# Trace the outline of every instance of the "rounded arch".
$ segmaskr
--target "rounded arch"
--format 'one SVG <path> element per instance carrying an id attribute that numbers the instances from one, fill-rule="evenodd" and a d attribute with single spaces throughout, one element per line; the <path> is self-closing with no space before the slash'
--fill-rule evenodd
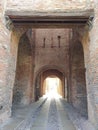
<path id="1" fill-rule="evenodd" d="M 36 77 L 35 77 L 36 79 L 37 75 L 44 71 L 51 69 L 55 69 L 62 73 L 64 76 L 66 75 L 65 70 L 64 70 L 56 65 L 47 65 L 43 66 L 40 68 L 39 69 L 36 73 Z"/>
<path id="2" fill-rule="evenodd" d="M 43 83 L 46 77 L 50 76 L 54 76 L 58 77 L 61 81 L 62 85 L 62 97 L 65 97 L 65 87 L 64 89 L 65 81 L 65 75 L 64 71 L 57 66 L 53 65 L 55 66 L 51 65 L 53 66 L 45 66 L 39 69 L 40 70 L 36 73 L 35 82 L 35 100 L 39 99 L 37 98 L 40 97 L 44 94 L 43 89 Z"/>

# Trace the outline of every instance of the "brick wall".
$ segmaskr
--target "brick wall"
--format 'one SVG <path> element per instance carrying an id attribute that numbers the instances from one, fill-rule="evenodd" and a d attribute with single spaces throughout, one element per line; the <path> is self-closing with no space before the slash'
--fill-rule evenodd
<path id="1" fill-rule="evenodd" d="M 24 34 L 20 39 L 18 49 L 17 62 L 17 66 L 15 80 L 13 94 L 13 103 L 16 104 L 20 104 L 18 103 L 26 105 L 29 104 L 31 99 L 30 100 L 31 88 L 31 84 L 32 76 L 31 78 L 32 72 L 32 57 L 31 46 L 28 38 L 26 34 Z"/>
<path id="2" fill-rule="evenodd" d="M 0 3 L 0 123 L 11 115 L 11 110 L 12 102 L 13 90 L 12 92 L 13 87 L 16 67 L 17 56 L 17 52 L 18 48 L 19 38 L 23 31 L 20 28 L 18 32 L 17 29 L 12 31 L 12 36 L 10 31 L 8 30 L 4 24 L 3 14 L 6 0 L 1 0 Z M 89 119 L 98 129 L 98 42 L 97 34 L 98 36 L 98 28 L 97 30 L 98 24 L 98 1 L 94 0 L 95 4 L 95 18 L 93 24 L 93 28 L 88 32 L 85 35 L 86 38 L 82 39 L 84 50 L 84 51 L 86 73 L 87 95 L 88 101 L 88 113 Z M 49 12 L 47 11 L 54 12 L 71 12 L 88 10 L 93 8 L 94 7 L 93 2 L 93 0 L 78 0 L 80 1 L 72 0 L 63 0 L 61 3 L 61 0 L 49 0 L 51 1 L 45 0 L 36 0 L 36 2 L 31 0 L 27 1 L 28 0 L 7 0 L 7 4 L 6 11 L 14 11 L 14 13 L 18 12 L 18 15 L 25 14 L 23 13 L 31 12 L 30 15 L 35 11 L 44 12 Z M 61 49 L 60 53 L 59 54 L 57 58 L 56 56 L 59 49 L 60 48 L 51 48 L 50 47 L 51 51 L 48 48 L 46 52 L 42 51 L 43 49 L 40 48 L 40 51 L 36 51 L 35 66 L 35 73 L 42 67 L 45 65 L 53 63 L 57 65 L 60 64 L 61 68 L 65 68 L 65 70 L 68 66 L 69 65 L 66 65 L 67 54 L 64 53 L 67 52 L 65 48 Z M 46 55 L 48 58 L 48 54 L 49 50 L 51 53 L 49 57 L 53 56 L 54 62 L 50 59 L 46 60 L 48 59 L 43 56 Z M 36 43 L 39 43 L 39 40 L 38 40 L 42 33 L 42 31 L 39 31 L 39 33 L 36 38 Z M 43 45 L 43 37 L 39 39 L 41 39 L 41 43 L 39 44 Z M 55 39 L 57 39 L 58 31 L 55 33 L 56 35 Z M 63 60 L 58 61 L 58 57 Z M 45 35 L 47 35 L 47 31 L 45 32 L 44 30 Z M 51 31 L 50 34 L 47 36 L 52 36 L 51 35 Z M 64 54 L 66 58 L 62 57 Z M 51 41 L 51 37 L 50 37 L 50 41 Z M 67 74 L 66 69 L 65 71 Z M 75 94 L 77 95 L 76 91 Z M 42 57 L 39 56 L 42 55 Z M 76 76 L 79 74 L 75 75 Z M 82 75 L 81 78 L 82 80 Z M 77 81 L 76 84 L 78 83 Z"/>
<path id="3" fill-rule="evenodd" d="M 36 36 L 35 45 L 36 43 L 35 52 L 36 52 L 35 55 L 35 73 L 39 71 L 39 70 L 45 66 L 56 66 L 63 69 L 65 72 L 66 74 L 68 70 L 68 68 L 67 70 L 68 66 L 68 59 L 69 43 L 68 45 L 69 41 L 69 31 L 70 33 L 71 29 L 53 29 L 55 30 L 51 29 L 37 29 L 36 32 Z M 60 36 L 60 48 L 59 45 L 59 41 L 58 36 Z M 43 47 L 44 43 L 44 37 L 45 39 L 45 47 Z"/>
<path id="4" fill-rule="evenodd" d="M 97 130 L 98 126 L 98 106 L 97 108 L 98 104 L 98 70 L 97 72 L 98 68 L 98 39 L 97 37 L 98 33 L 98 28 L 97 30 L 98 26 L 98 1 L 96 0 L 95 1 L 95 9 L 94 7 L 95 13 L 95 17 L 93 22 L 92 20 L 92 24 L 93 25 L 89 26 L 89 28 L 87 32 L 87 28 L 81 30 L 82 34 L 82 40 L 84 51 L 85 66 L 86 70 L 86 78 L 87 92 L 88 114 L 88 118 L 96 128 Z"/>
<path id="5" fill-rule="evenodd" d="M 10 33 L 6 28 L 4 24 L 3 15 L 5 1 L 1 0 L 0 3 L 0 123 L 4 122 L 2 121 L 9 117 L 11 113 L 10 109 L 11 99 L 10 90 L 10 86 L 8 84 L 9 77 L 8 74 L 9 63 L 10 55 Z"/>
<path id="6" fill-rule="evenodd" d="M 93 8 L 93 0 L 76 0 L 78 1 L 74 0 L 50 0 L 51 1 L 45 0 L 35 0 L 37 1 L 33 0 L 20 0 L 22 1 L 18 0 L 8 0 L 7 6 L 7 10 L 10 10 L 8 9 L 12 10 L 21 11 L 19 10 L 24 11 L 36 11 L 40 12 L 53 11 L 51 12 L 56 11 L 60 11 L 58 12 L 62 11 L 66 12 L 74 10 L 80 10 L 89 9 Z"/>
<path id="7" fill-rule="evenodd" d="M 36 76 L 38 76 L 38 72 L 40 72 L 40 73 L 44 71 L 45 68 L 46 70 L 50 68 L 51 69 L 57 69 L 57 71 L 59 67 L 59 70 L 63 71 L 63 74 L 64 72 L 67 77 L 68 69 L 68 61 L 69 55 L 68 57 L 69 49 L 69 34 L 71 30 L 72 29 L 36 29 L 35 38 L 35 59 L 34 76 L 36 81 Z M 58 36 L 60 36 L 60 48 L 59 45 L 59 41 Z M 35 84 L 35 80 L 34 83 L 34 89 L 36 85 Z"/>
<path id="8" fill-rule="evenodd" d="M 22 29 L 19 33 L 18 29 L 17 31 L 13 29 L 14 30 L 8 30 L 6 25 L 10 21 L 6 21 L 4 18 L 4 14 L 3 16 L 4 10 L 4 8 L 6 4 L 6 1 L 2 0 L 0 2 L 0 122 L 2 125 L 2 122 L 9 118 L 11 115 L 11 111 L 13 95 L 13 89 L 15 77 L 16 66 L 17 56 L 17 52 L 19 40 L 19 38 L 22 32 Z M 10 27 L 9 24 L 8 26 Z"/>
<path id="9" fill-rule="evenodd" d="M 89 31 L 89 39 L 88 43 L 89 53 L 89 60 L 87 66 L 87 74 L 88 88 L 88 92 L 89 108 L 89 118 L 93 123 L 96 127 L 97 129 L 98 127 L 98 36 L 97 38 L 98 32 L 98 1 L 96 0 L 95 1 L 95 16 L 94 20 L 92 24 L 93 24 L 93 28 Z"/>
<path id="10" fill-rule="evenodd" d="M 76 29 L 73 29 L 72 40 L 70 43 L 70 64 L 69 62 L 70 66 L 69 65 L 70 69 L 70 92 L 69 90 L 71 101 L 74 107 L 77 108 L 82 115 L 87 116 L 88 112 L 87 111 L 87 97 L 86 82 L 85 72 L 84 57 L 84 51 L 82 45 L 82 44 L 79 40 L 78 38 L 80 37 L 78 35 Z"/>

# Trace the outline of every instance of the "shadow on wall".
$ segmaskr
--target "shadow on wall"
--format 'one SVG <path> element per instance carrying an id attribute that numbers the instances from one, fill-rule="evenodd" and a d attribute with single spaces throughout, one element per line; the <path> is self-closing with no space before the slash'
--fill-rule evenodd
<path id="1" fill-rule="evenodd" d="M 73 105 L 82 115 L 87 117 L 88 116 L 87 103 L 87 97 L 86 82 L 85 73 L 84 58 L 84 54 L 82 45 L 78 40 L 74 43 L 71 43 L 70 49 L 71 61 L 70 60 L 71 66 L 71 71 L 70 69 L 71 76 L 70 74 L 71 82 L 71 101 Z"/>
<path id="2" fill-rule="evenodd" d="M 26 34 L 26 33 L 20 38 L 18 50 L 17 63 L 16 73 L 14 86 L 13 93 L 13 104 L 22 104 L 24 105 L 29 104 L 30 100 L 31 83 L 31 76 L 32 70 L 31 72 L 32 62 L 31 47 L 31 46 L 28 38 Z"/>

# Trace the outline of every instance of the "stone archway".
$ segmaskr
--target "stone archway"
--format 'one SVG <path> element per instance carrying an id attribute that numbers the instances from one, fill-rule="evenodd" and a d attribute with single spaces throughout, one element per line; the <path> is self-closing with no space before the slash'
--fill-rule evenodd
<path id="1" fill-rule="evenodd" d="M 66 4 L 62 2 L 59 0 L 59 4 L 52 4 L 55 2 L 45 3 L 41 4 L 41 1 L 37 2 L 39 6 L 35 6 L 37 5 L 32 3 L 35 1 L 30 2 L 24 1 L 21 5 L 20 3 L 22 2 L 18 1 L 13 1 L 9 0 L 6 2 L 6 0 L 5 1 L 1 0 L 0 10 L 1 16 L 1 22 L 0 20 L 1 28 L 1 33 L 0 31 L 1 37 L 0 41 L 1 39 L 0 49 L 2 53 L 2 47 L 4 50 L 4 55 L 3 59 L 1 54 L 1 60 L 0 58 L 1 69 L 2 71 L 0 79 L 1 91 L 1 96 L 4 97 L 2 101 L 2 97 L 1 99 L 1 106 L 3 106 L 1 113 L 4 113 L 4 115 L 0 117 L 1 123 L 6 114 L 6 113 L 10 113 L 12 93 L 13 84 L 14 80 L 15 67 L 13 67 L 15 62 L 13 61 L 15 61 L 11 53 L 10 55 L 10 50 L 6 48 L 10 48 L 10 40 L 9 31 L 5 29 L 4 24 L 4 19 L 3 21 L 4 14 L 10 17 L 15 25 L 20 25 L 20 27 L 22 23 L 23 27 L 25 22 L 28 27 L 34 27 L 38 27 L 38 23 L 42 23 L 41 22 L 45 23 L 47 18 L 51 18 L 50 21 L 47 21 L 46 26 L 48 22 L 51 23 L 49 24 L 54 23 L 52 27 L 54 27 L 56 21 L 57 26 L 59 22 L 59 27 L 65 27 L 65 25 L 73 24 L 75 25 L 75 27 L 78 25 L 86 24 L 90 16 L 94 15 L 95 13 L 95 18 L 93 26 L 93 29 L 89 32 L 88 32 L 90 36 L 90 40 L 88 40 L 84 43 L 88 43 L 87 48 L 89 51 L 89 59 L 88 61 L 88 57 L 85 53 L 86 61 L 86 67 L 88 94 L 88 96 L 89 118 L 92 123 L 98 127 L 98 111 L 98 105 L 97 101 L 98 97 L 98 91 L 97 87 L 98 83 L 98 75 L 97 70 L 98 66 L 97 61 L 98 57 L 97 53 L 98 51 L 97 40 L 96 35 L 97 37 L 97 31 L 98 21 L 97 23 L 98 11 L 97 0 L 92 1 L 92 0 L 77 1 L 71 0 L 73 1 L 66 1 Z M 42 19 L 38 21 L 39 15 Z M 7 4 L 6 8 L 4 3 L 7 3 Z M 2 62 L 2 61 L 6 61 L 6 64 Z M 7 115 L 8 118 L 11 114 Z M 64 21 L 62 21 L 62 18 L 64 18 Z M 45 18 L 43 21 L 43 17 Z M 6 52 L 5 54 L 5 50 L 7 50 Z M 57 22 L 56 20 L 58 17 Z M 87 52 L 87 51 L 88 50 L 84 51 Z M 8 59 L 8 61 L 5 60 Z M 75 83 L 77 84 L 78 83 L 74 82 Z M 42 6 L 39 5 L 44 5 Z M 31 7 L 33 6 L 34 8 Z M 34 19 L 36 18 L 37 20 Z"/>
<path id="2" fill-rule="evenodd" d="M 49 76 L 51 77 L 52 76 L 58 77 L 61 81 L 61 85 L 62 83 L 61 87 L 62 85 L 61 92 L 62 97 L 65 97 L 65 86 L 64 88 L 65 84 L 65 79 L 64 81 L 65 77 L 65 74 L 61 71 L 58 69 L 57 70 L 58 67 L 55 68 L 50 66 L 51 67 L 48 66 L 46 67 L 44 67 L 40 69 L 39 73 L 37 73 L 35 80 L 35 100 L 36 100 L 40 97 L 45 94 L 45 90 L 44 92 L 45 89 L 43 87 L 44 80 Z"/>

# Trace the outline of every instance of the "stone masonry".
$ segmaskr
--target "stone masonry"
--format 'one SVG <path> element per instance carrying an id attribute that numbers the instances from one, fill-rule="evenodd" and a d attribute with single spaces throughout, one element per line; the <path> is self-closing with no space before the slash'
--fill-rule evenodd
<path id="1" fill-rule="evenodd" d="M 87 116 L 88 120 L 93 124 L 96 130 L 98 129 L 98 35 L 98 0 L 35 0 L 0 0 L 0 123 L 5 122 L 11 115 L 11 111 L 12 105 L 18 103 L 21 105 L 29 105 L 33 101 L 35 101 L 36 93 L 36 77 L 39 76 L 37 81 L 39 82 L 39 87 L 42 84 L 40 80 L 40 74 L 49 75 L 50 71 L 47 70 L 55 70 L 61 72 L 63 76 L 62 81 L 64 87 L 65 83 L 64 79 L 66 78 L 67 90 L 67 101 L 71 103 L 83 116 Z M 66 22 L 70 22 L 70 25 L 68 24 L 61 29 L 63 23 L 66 18 Z M 41 23 L 45 19 L 44 24 L 47 20 L 47 28 L 43 27 Z M 35 20 L 40 20 L 36 22 L 36 27 L 32 23 L 32 19 Z M 54 28 L 49 28 L 53 23 L 56 26 L 51 26 Z M 55 21 L 50 21 L 54 18 L 55 16 Z M 86 23 L 83 23 L 83 20 L 86 20 Z M 56 18 L 60 19 L 56 22 Z M 57 27 L 58 23 L 60 28 Z M 17 23 L 14 23 L 16 19 Z M 48 71 L 48 74 L 44 73 Z M 63 19 L 63 21 L 59 20 Z M 29 27 L 27 23 L 29 23 Z"/>

